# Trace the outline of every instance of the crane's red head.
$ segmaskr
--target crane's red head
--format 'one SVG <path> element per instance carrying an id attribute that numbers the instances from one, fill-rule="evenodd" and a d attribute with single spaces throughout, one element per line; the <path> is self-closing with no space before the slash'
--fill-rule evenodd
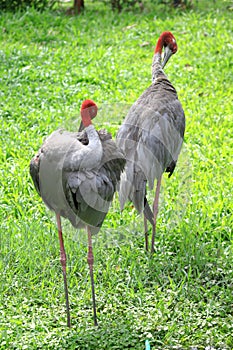
<path id="1" fill-rule="evenodd" d="M 81 108 L 81 114 L 82 122 L 80 126 L 80 131 L 84 128 L 82 127 L 86 127 L 92 124 L 92 123 L 91 119 L 95 118 L 97 114 L 98 109 L 97 106 L 94 101 L 88 99 L 83 102 Z"/>
<path id="2" fill-rule="evenodd" d="M 171 56 L 171 55 L 176 53 L 178 48 L 175 37 L 174 37 L 172 33 L 168 31 L 166 31 L 162 33 L 159 38 L 157 44 L 155 48 L 155 54 L 158 53 L 162 54 L 162 50 L 164 46 L 164 56 L 162 64 L 162 69 L 165 66 Z"/>

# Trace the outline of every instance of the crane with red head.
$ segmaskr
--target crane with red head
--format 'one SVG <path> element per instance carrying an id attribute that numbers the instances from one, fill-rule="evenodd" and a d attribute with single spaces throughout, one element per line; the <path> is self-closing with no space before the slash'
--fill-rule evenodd
<path id="1" fill-rule="evenodd" d="M 123 209 L 126 201 L 132 201 L 135 207 L 139 213 L 144 212 L 144 222 L 146 250 L 148 250 L 148 233 L 147 220 L 152 224 L 152 229 L 151 252 L 154 253 L 154 243 L 158 210 L 159 195 L 162 175 L 165 172 L 169 172 L 169 177 L 172 175 L 182 146 L 185 128 L 185 115 L 175 89 L 168 79 L 163 70 L 171 56 L 177 52 L 177 45 L 176 40 L 171 32 L 165 31 L 160 36 L 155 47 L 152 65 L 152 83 L 142 94 L 132 106 L 118 132 L 117 137 L 117 144 L 125 155 L 126 159 L 126 166 L 121 178 L 119 196 L 120 197 L 121 209 Z M 152 190 L 156 179 L 157 183 L 152 210 L 149 205 L 146 194 L 147 190 L 147 183 Z M 162 52 L 164 48 L 164 56 L 162 62 Z"/>
<path id="2" fill-rule="evenodd" d="M 66 256 L 62 233 L 61 220 L 61 216 L 68 219 L 75 228 L 86 228 L 88 235 L 88 255 L 87 259 L 89 267 L 92 291 L 94 323 L 97 326 L 97 319 L 93 272 L 93 267 L 94 261 L 92 245 L 92 234 L 99 231 L 106 216 L 122 172 L 125 164 L 125 158 L 112 139 L 111 134 L 104 130 L 96 131 L 92 123 L 92 119 L 97 115 L 97 105 L 91 100 L 87 100 L 82 103 L 81 112 L 82 122 L 80 126 L 80 132 L 72 132 L 61 130 L 54 131 L 45 141 L 39 151 L 30 163 L 30 173 L 37 191 L 49 209 L 55 212 L 57 224 L 60 247 L 60 255 L 63 274 L 66 301 L 67 319 L 67 324 L 70 328 L 71 323 L 70 318 L 70 312 L 66 272 Z"/>

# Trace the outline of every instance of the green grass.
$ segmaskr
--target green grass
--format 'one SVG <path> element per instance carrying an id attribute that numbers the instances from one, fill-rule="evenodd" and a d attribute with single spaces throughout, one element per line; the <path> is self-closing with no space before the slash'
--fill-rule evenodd
<path id="1" fill-rule="evenodd" d="M 232 263 L 233 255 L 232 154 L 233 144 L 232 137 L 233 123 L 232 114 L 233 78 L 232 55 L 232 12 L 227 8 L 230 2 L 218 0 L 214 1 L 196 1 L 194 9 L 184 12 L 162 5 L 147 5 L 143 13 L 137 11 L 115 14 L 99 3 L 87 2 L 85 14 L 78 17 L 68 17 L 61 11 L 40 14 L 31 10 L 21 13 L 0 15 L 0 49 L 1 104 L 0 113 L 1 128 L 0 211 L 1 224 L 0 237 L 0 349 L 136 349 L 144 349 L 145 339 L 149 339 L 153 349 L 190 349 L 192 345 L 202 350 L 209 345 L 217 349 L 233 349 L 233 276 Z M 68 276 L 71 306 L 72 328 L 66 329 L 65 305 L 57 235 L 53 214 L 47 210 L 33 188 L 28 169 L 29 161 L 40 146 L 45 136 L 60 126 L 74 130 L 78 127 L 80 103 L 87 98 L 92 98 L 101 107 L 95 122 L 97 128 L 104 127 L 115 134 L 125 115 L 127 109 L 150 83 L 153 48 L 159 35 L 164 30 L 171 30 L 177 39 L 179 50 L 171 59 L 166 68 L 166 73 L 177 90 L 187 117 L 185 142 L 177 169 L 170 180 L 164 176 L 156 240 L 156 253 L 152 258 L 144 251 L 143 222 L 129 203 L 121 215 L 116 197 L 100 233 L 94 238 L 95 274 L 99 328 L 92 326 L 91 292 L 86 258 L 87 246 L 85 231 L 77 232 L 64 220 L 65 241 L 68 257 Z"/>

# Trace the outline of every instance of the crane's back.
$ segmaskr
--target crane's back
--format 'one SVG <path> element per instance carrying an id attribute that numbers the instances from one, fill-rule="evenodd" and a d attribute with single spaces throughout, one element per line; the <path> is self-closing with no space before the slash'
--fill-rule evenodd
<path id="1" fill-rule="evenodd" d="M 145 185 L 147 180 L 151 189 L 153 188 L 155 179 L 160 178 L 163 172 L 167 169 L 171 169 L 171 174 L 174 169 L 182 145 L 185 126 L 185 118 L 183 109 L 178 99 L 176 91 L 163 72 L 157 78 L 154 82 L 138 99 L 130 109 L 117 135 L 117 144 L 124 153 L 126 157 L 127 162 L 124 175 L 122 177 L 120 193 L 121 205 L 122 207 L 127 198 L 133 201 L 138 210 L 141 211 L 144 205 Z M 140 200 L 133 199 L 136 193 Z"/>
<path id="2" fill-rule="evenodd" d="M 184 112 L 177 96 L 176 91 L 168 80 L 163 78 L 150 86 L 139 98 L 130 109 L 128 114 L 124 122 L 120 128 L 117 137 L 118 145 L 126 155 L 127 160 L 133 160 L 142 168 L 151 187 L 153 187 L 154 179 L 159 178 L 164 171 L 168 167 L 172 160 L 176 161 L 181 148 L 184 134 L 185 124 Z"/>

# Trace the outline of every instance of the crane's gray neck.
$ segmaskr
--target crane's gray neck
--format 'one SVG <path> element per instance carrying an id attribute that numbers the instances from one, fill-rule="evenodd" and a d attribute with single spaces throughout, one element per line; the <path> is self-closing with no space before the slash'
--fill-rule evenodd
<path id="1" fill-rule="evenodd" d="M 98 165 L 101 161 L 103 153 L 102 144 L 100 140 L 99 135 L 95 129 L 93 125 L 89 125 L 89 126 L 85 128 L 85 130 L 87 134 L 89 142 L 87 146 L 84 146 L 83 150 L 83 154 L 84 156 L 81 163 L 83 168 L 90 169 L 93 167 L 98 166 Z"/>
<path id="2" fill-rule="evenodd" d="M 156 82 L 158 78 L 158 77 L 162 76 L 166 76 L 165 75 L 162 68 L 161 63 L 161 55 L 158 51 L 158 53 L 154 54 L 152 64 L 152 84 Z"/>

